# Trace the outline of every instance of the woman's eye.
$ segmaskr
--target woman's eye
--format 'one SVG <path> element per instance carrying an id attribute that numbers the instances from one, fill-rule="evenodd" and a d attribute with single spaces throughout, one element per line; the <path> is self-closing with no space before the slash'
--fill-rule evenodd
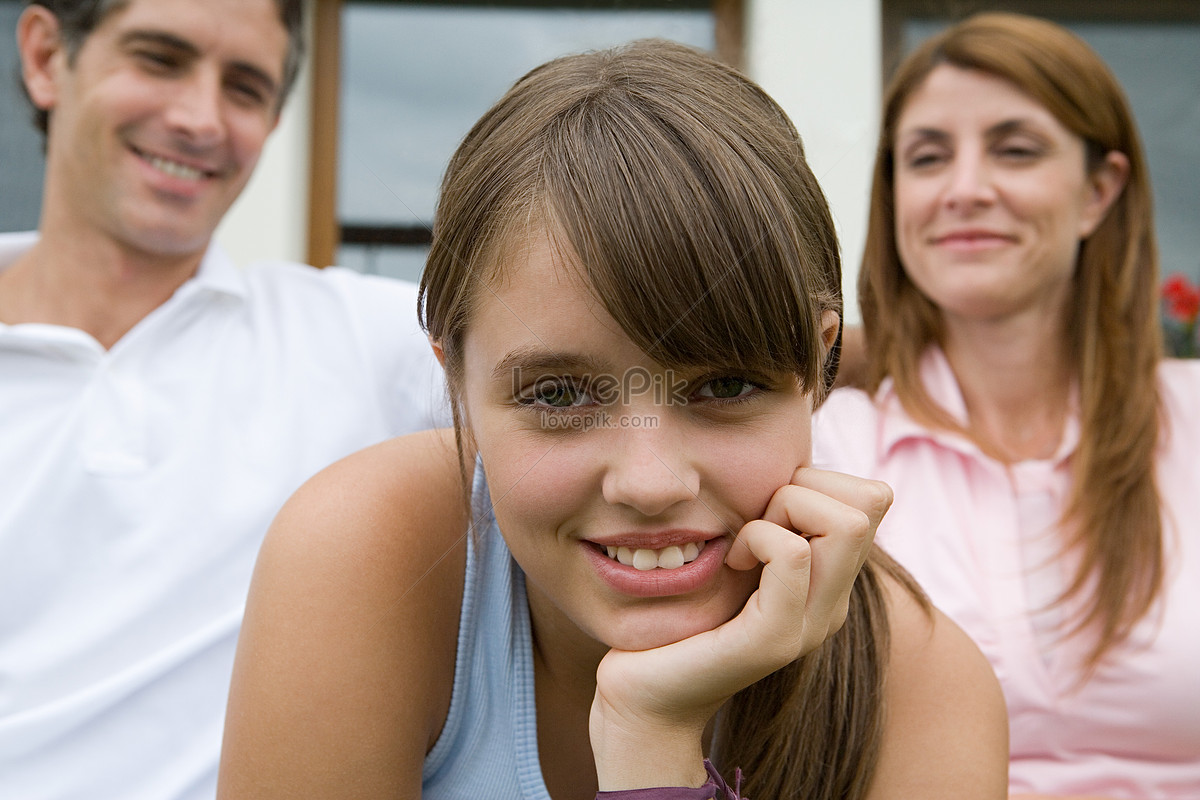
<path id="1" fill-rule="evenodd" d="M 738 399 L 749 395 L 760 388 L 746 379 L 738 377 L 721 377 L 708 380 L 699 388 L 697 394 L 700 398 L 721 400 Z"/>
<path id="2" fill-rule="evenodd" d="M 1001 158 L 1012 161 L 1025 161 L 1035 159 L 1040 153 L 1033 148 L 1022 146 L 1006 146 L 999 149 L 998 153 Z"/>
<path id="3" fill-rule="evenodd" d="M 913 169 L 918 169 L 930 167 L 940 163 L 945 159 L 942 153 L 931 151 L 921 151 L 912 154 L 908 157 L 906 162 L 909 167 Z"/>

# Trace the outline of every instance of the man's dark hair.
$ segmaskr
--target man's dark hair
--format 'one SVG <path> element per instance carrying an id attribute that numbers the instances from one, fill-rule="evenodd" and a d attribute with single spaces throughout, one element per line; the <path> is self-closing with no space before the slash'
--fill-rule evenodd
<path id="1" fill-rule="evenodd" d="M 39 5 L 53 13 L 59 22 L 61 35 L 66 46 L 69 62 L 73 60 L 86 39 L 107 15 L 124 7 L 130 0 L 28 0 L 27 6 Z M 283 76 L 278 103 L 281 107 L 294 82 L 302 60 L 305 45 L 304 34 L 304 0 L 274 0 L 282 23 L 287 31 L 289 42 L 284 63 Z M 44 136 L 48 132 L 48 111 L 34 107 L 33 117 L 35 125 Z"/>

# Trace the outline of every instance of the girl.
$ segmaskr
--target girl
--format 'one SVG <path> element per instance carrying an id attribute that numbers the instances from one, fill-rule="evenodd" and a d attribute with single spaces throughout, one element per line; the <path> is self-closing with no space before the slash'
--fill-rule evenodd
<path id="1" fill-rule="evenodd" d="M 1004 716 L 994 678 L 977 651 L 870 542 L 892 495 L 886 485 L 811 469 L 809 421 L 837 371 L 840 269 L 832 221 L 794 130 L 780 109 L 753 83 L 703 54 L 663 41 L 556 60 L 528 74 L 475 125 L 448 166 L 423 283 L 423 318 L 448 378 L 456 429 L 389 442 L 336 465 L 301 491 L 280 515 L 262 551 L 240 644 L 222 768 L 221 797 L 592 798 L 597 792 L 662 787 L 653 797 L 712 797 L 719 787 L 703 760 L 746 769 L 746 790 L 755 797 L 1003 797 L 1006 750 Z"/>

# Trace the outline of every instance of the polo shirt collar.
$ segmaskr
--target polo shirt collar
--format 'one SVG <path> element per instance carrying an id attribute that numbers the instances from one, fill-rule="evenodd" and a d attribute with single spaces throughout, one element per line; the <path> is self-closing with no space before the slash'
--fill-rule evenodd
<path id="1" fill-rule="evenodd" d="M 209 246 L 203 257 L 195 275 L 178 290 L 177 294 L 185 290 L 189 292 L 204 291 L 227 295 L 242 299 L 247 298 L 248 292 L 245 276 L 223 249 L 213 241 Z"/>
<path id="2" fill-rule="evenodd" d="M 889 377 L 881 385 L 876 396 L 877 407 L 882 411 L 880 423 L 880 450 L 885 459 L 890 457 L 897 447 L 908 440 L 925 440 L 973 457 L 991 459 L 971 439 L 956 431 L 929 428 L 915 420 L 903 406 L 894 385 L 893 379 Z M 921 380 L 931 399 L 947 412 L 952 419 L 965 427 L 968 421 L 968 413 L 961 389 L 945 354 L 939 347 L 931 346 L 923 353 L 919 366 Z M 1073 454 L 1078 445 L 1080 436 L 1078 390 L 1077 383 L 1070 394 L 1070 408 L 1058 450 L 1047 460 L 1056 466 Z"/>
<path id="3" fill-rule="evenodd" d="M 214 241 L 209 244 L 195 275 L 182 285 L 179 291 L 208 291 L 243 298 L 248 297 L 248 289 L 245 277 L 223 248 Z M 0 234 L 0 271 L 34 245 L 38 239 L 38 231 L 24 231 L 24 232 Z"/>

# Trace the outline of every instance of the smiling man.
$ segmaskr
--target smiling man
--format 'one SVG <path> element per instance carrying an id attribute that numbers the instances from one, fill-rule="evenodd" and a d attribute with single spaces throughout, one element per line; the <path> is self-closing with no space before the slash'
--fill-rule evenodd
<path id="1" fill-rule="evenodd" d="M 233 651 L 254 558 L 267 526 L 284 499 L 315 471 L 350 452 L 393 435 L 432 426 L 443 417 L 440 374 L 415 317 L 415 287 L 340 270 L 271 262 L 240 270 L 211 241 L 214 229 L 244 187 L 278 118 L 301 57 L 301 0 L 45 0 L 27 4 L 16 30 L 26 90 L 47 143 L 44 200 L 37 234 L 0 234 L 0 700 L 0 798 L 118 797 L 157 800 L 212 797 Z"/>

